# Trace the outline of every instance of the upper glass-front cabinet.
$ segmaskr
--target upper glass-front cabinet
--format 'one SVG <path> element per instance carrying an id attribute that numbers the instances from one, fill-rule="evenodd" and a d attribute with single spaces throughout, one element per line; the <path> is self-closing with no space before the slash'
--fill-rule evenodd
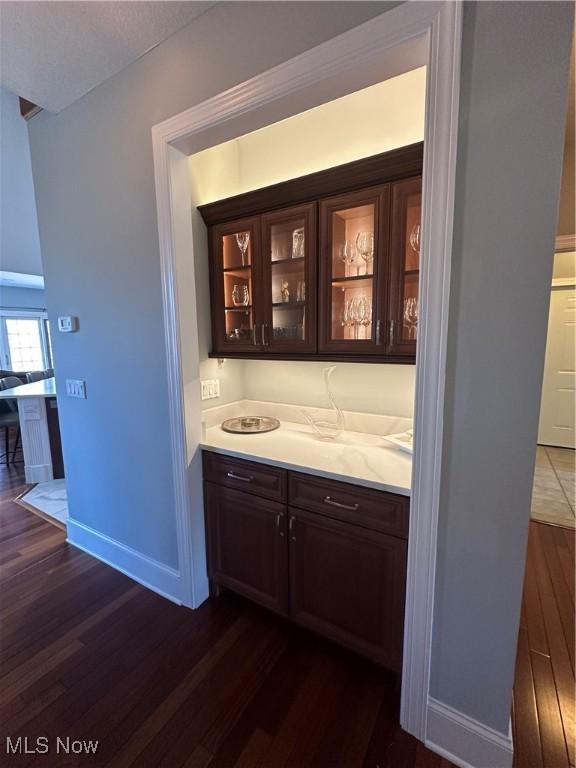
<path id="1" fill-rule="evenodd" d="M 299 353 L 315 352 L 316 345 L 316 204 L 312 203 L 263 215 L 261 220 L 262 238 L 263 293 L 262 297 L 263 319 L 260 331 L 262 346 L 270 352 Z"/>
<path id="2" fill-rule="evenodd" d="M 201 206 L 200 212 L 209 229 L 212 330 L 212 357 L 299 359 L 321 359 L 327 361 L 414 362 L 418 335 L 419 299 L 422 143 L 420 143 Z"/>
<path id="3" fill-rule="evenodd" d="M 250 219 L 219 225 L 213 229 L 213 282 L 212 321 L 215 346 L 219 349 L 241 352 L 256 351 L 260 345 L 257 329 L 258 297 L 258 281 L 257 272 L 260 230 L 258 216 Z"/>
<path id="4" fill-rule="evenodd" d="M 421 177 L 392 184 L 391 235 L 391 281 L 393 289 L 391 297 L 391 310 L 392 320 L 389 351 L 396 355 L 415 355 L 418 330 L 419 308 L 419 281 L 421 230 Z"/>
<path id="5" fill-rule="evenodd" d="M 389 187 L 385 186 L 332 198 L 321 202 L 321 230 L 320 275 L 321 315 L 319 352 L 324 353 L 353 353 L 367 355 L 384 353 L 385 343 L 383 334 L 386 306 L 386 285 L 388 269 L 388 219 Z"/>

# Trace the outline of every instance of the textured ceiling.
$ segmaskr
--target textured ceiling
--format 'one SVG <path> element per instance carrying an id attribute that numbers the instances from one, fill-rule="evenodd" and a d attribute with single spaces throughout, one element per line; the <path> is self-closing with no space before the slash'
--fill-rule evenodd
<path id="1" fill-rule="evenodd" d="M 176 31 L 213 6 L 216 2 L 0 2 L 0 83 L 11 91 L 52 112 L 58 112 L 141 56 Z"/>

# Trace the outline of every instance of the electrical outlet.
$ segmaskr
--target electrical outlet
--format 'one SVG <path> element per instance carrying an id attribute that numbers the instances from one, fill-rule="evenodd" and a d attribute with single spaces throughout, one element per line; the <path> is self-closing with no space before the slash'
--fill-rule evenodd
<path id="1" fill-rule="evenodd" d="M 204 400 L 216 398 L 220 397 L 220 392 L 219 379 L 213 379 L 209 380 L 201 380 L 201 399 Z"/>
<path id="2" fill-rule="evenodd" d="M 67 396 L 82 399 L 86 399 L 86 388 L 84 380 L 66 379 L 66 392 Z"/>

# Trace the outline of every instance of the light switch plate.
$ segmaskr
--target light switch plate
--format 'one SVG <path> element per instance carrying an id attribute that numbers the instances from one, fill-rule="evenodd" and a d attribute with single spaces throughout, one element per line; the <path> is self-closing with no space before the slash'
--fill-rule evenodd
<path id="1" fill-rule="evenodd" d="M 80 398 L 81 399 L 86 399 L 86 388 L 84 380 L 66 379 L 66 393 L 68 397 Z"/>

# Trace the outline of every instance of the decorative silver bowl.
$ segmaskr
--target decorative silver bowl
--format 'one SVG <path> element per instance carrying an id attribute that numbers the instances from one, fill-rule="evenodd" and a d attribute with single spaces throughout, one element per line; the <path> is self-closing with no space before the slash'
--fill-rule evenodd
<path id="1" fill-rule="evenodd" d="M 281 425 L 278 419 L 271 417 L 256 417 L 248 416 L 246 417 L 237 417 L 225 420 L 221 426 L 224 431 L 237 434 L 250 434 L 270 432 L 278 428 Z"/>

